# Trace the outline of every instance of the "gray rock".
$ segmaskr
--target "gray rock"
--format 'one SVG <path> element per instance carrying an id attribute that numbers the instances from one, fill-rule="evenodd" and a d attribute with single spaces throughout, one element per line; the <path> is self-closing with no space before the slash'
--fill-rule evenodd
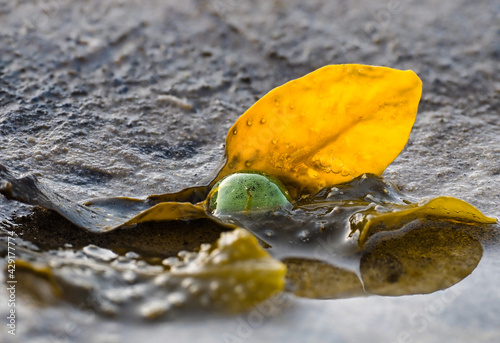
<path id="1" fill-rule="evenodd" d="M 423 79 L 423 95 L 416 122 L 406 148 L 383 175 L 412 197 L 450 195 L 466 200 L 490 216 L 499 216 L 500 184 L 500 5 L 498 1 L 347 1 L 249 1 L 223 0 L 201 1 L 81 1 L 51 0 L 37 2 L 11 1 L 0 4 L 0 163 L 19 172 L 37 172 L 54 188 L 76 200 L 102 196 L 143 196 L 177 190 L 196 183 L 215 169 L 223 153 L 225 133 L 239 115 L 270 89 L 327 64 L 360 63 L 414 70 Z M 18 328 L 24 334 L 23 342 L 63 339 L 73 342 L 134 342 L 145 337 L 154 342 L 173 336 L 178 341 L 219 342 L 306 341 L 353 342 L 490 342 L 499 340 L 498 314 L 500 310 L 500 254 L 497 246 L 487 249 L 479 266 L 466 280 L 447 290 L 427 295 L 358 298 L 326 301 L 276 299 L 244 315 L 153 325 L 107 321 L 81 309 L 39 308 L 20 299 L 23 319 Z M 28 207 L 0 198 L 0 221 L 28 212 Z M 0 332 L 1 341 L 14 342 L 4 327 Z M 8 307 L 1 305 L 2 318 Z"/>

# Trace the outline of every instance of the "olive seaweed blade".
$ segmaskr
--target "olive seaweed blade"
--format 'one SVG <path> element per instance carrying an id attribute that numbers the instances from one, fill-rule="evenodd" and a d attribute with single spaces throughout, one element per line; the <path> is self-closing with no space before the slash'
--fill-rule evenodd
<path id="1" fill-rule="evenodd" d="M 0 164 L 0 194 L 3 194 L 7 199 L 19 201 L 26 204 L 40 206 L 58 213 L 74 224 L 91 232 L 98 233 L 109 231 L 120 226 L 141 212 L 152 207 L 147 202 L 139 199 L 121 198 L 110 198 L 93 200 L 93 206 L 86 206 L 70 199 L 54 191 L 44 183 L 40 181 L 36 175 L 30 174 L 18 177 L 4 166 Z"/>

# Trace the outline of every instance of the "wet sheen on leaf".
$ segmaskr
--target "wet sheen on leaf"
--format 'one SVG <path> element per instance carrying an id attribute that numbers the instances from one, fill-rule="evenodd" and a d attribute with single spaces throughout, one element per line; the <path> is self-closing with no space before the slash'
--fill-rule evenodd
<path id="1" fill-rule="evenodd" d="M 90 264 L 73 250 L 57 250 L 62 255 L 60 265 L 69 264 L 68 268 L 45 269 L 27 262 L 24 269 L 52 284 L 59 283 L 71 285 L 68 289 L 61 287 L 63 297 L 77 302 L 77 293 L 95 293 L 103 297 L 96 310 L 105 313 L 118 313 L 129 282 L 143 282 L 146 301 L 139 309 L 142 316 L 153 319 L 166 313 L 183 302 L 197 302 L 205 306 L 233 311 L 244 310 L 282 290 L 287 280 L 287 290 L 299 296 L 314 298 L 340 298 L 372 294 L 397 295 L 434 292 L 457 283 L 473 271 L 482 256 L 481 238 L 498 235 L 497 220 L 485 216 L 471 205 L 452 197 L 441 197 L 422 203 L 408 197 L 380 176 L 405 146 L 414 122 L 423 85 L 415 73 L 387 68 L 351 64 L 326 66 L 274 89 L 258 101 L 240 117 L 227 134 L 225 162 L 213 180 L 180 191 L 137 199 L 121 197 L 95 199 L 81 203 L 55 192 L 34 175 L 18 176 L 0 164 L 0 193 L 11 199 L 53 210 L 77 226 L 86 230 L 95 243 L 121 237 L 112 243 L 87 246 L 85 255 L 105 245 L 117 252 L 105 251 L 110 260 Z M 225 231 L 214 245 L 202 244 L 196 252 L 181 251 L 193 245 L 183 230 L 193 232 L 197 229 L 206 232 Z M 183 224 L 174 228 L 179 236 L 176 244 L 163 244 L 159 233 L 144 223 L 162 224 L 166 221 Z M 105 271 L 123 282 L 122 286 L 102 292 L 110 284 L 97 273 L 86 273 L 87 267 Z M 138 230 L 132 240 L 144 240 L 144 244 L 126 242 L 124 232 Z M 132 246 L 143 255 L 116 256 Z M 198 235 L 199 244 L 213 242 L 212 235 Z M 42 252 L 36 259 L 44 266 L 53 265 Z M 156 243 L 155 248 L 144 239 L 148 232 Z M 169 255 L 159 266 L 158 257 Z M 167 224 L 159 230 L 167 232 Z M 33 236 L 39 236 L 38 226 Z M 138 273 L 137 280 L 130 275 Z"/>
<path id="2" fill-rule="evenodd" d="M 363 173 L 381 174 L 405 146 L 415 119 L 423 85 L 415 72 L 362 65 L 348 64 L 326 66 L 274 89 L 259 100 L 242 115 L 229 131 L 226 140 L 227 162 L 214 181 L 237 171 L 252 169 L 265 172 L 278 178 L 286 185 L 293 196 L 315 193 L 323 187 L 346 182 Z"/>
<path id="3" fill-rule="evenodd" d="M 449 221 L 458 223 L 473 224 L 495 224 L 497 219 L 484 216 L 481 212 L 471 205 L 461 200 L 451 197 L 439 197 L 422 204 L 415 204 L 408 206 L 400 207 L 398 211 L 394 212 L 377 214 L 372 210 L 366 212 L 362 225 L 357 224 L 353 226 L 353 230 L 360 230 L 359 244 L 361 248 L 370 237 L 379 232 L 384 232 L 396 230 L 408 223 L 414 220 L 421 219 L 432 219 L 438 221 Z"/>

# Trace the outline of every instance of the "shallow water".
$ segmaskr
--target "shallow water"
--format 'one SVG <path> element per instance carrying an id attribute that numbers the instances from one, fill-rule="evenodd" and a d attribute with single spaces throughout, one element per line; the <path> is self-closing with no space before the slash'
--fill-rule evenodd
<path id="1" fill-rule="evenodd" d="M 429 293 L 448 288 L 461 281 L 475 269 L 483 254 L 483 245 L 494 245 L 499 235 L 496 220 L 483 216 L 472 207 L 456 199 L 443 197 L 426 202 L 416 203 L 397 190 L 395 186 L 373 174 L 364 174 L 347 183 L 325 188 L 313 195 L 306 195 L 295 201 L 283 203 L 276 209 L 265 198 L 274 193 L 265 188 L 270 179 L 254 173 L 240 173 L 222 180 L 209 194 L 207 211 L 193 217 L 182 211 L 185 219 L 128 225 L 98 233 L 92 225 L 85 234 L 98 244 L 81 243 L 65 234 L 69 229 L 80 233 L 88 222 L 72 215 L 82 213 L 83 208 L 52 193 L 42 184 L 12 179 L 4 172 L 14 195 L 23 202 L 23 191 L 32 199 L 50 198 L 52 202 L 36 200 L 37 205 L 52 206 L 62 202 L 67 209 L 59 213 L 40 210 L 23 219 L 18 219 L 4 235 L 0 246 L 3 254 L 16 259 L 8 259 L 10 271 L 5 276 L 22 285 L 23 292 L 37 299 L 41 306 L 50 306 L 59 298 L 107 316 L 123 319 L 127 318 L 162 319 L 174 317 L 179 321 L 190 312 L 240 312 L 249 309 L 282 290 L 286 281 L 285 292 L 312 299 L 330 299 L 374 295 L 401 295 Z M 55 226 L 54 236 L 65 242 L 62 247 L 51 241 L 50 236 L 36 241 L 38 245 L 26 248 L 16 247 L 26 241 L 34 242 L 30 237 L 47 224 Z M 146 240 L 164 238 L 155 245 L 139 244 L 131 251 L 128 235 Z M 234 194 L 233 200 L 245 197 L 240 210 L 225 207 L 224 198 Z M 203 234 L 190 250 L 186 250 L 185 242 L 201 230 Z M 107 205 L 127 211 L 122 202 L 112 199 Z M 220 234 L 216 242 L 206 234 L 208 228 Z M 280 189 L 272 188 L 274 192 L 286 191 L 282 184 Z M 95 212 L 102 221 L 110 218 Z M 241 187 L 241 194 L 230 187 Z M 266 203 L 259 203 L 259 193 Z M 169 244 L 161 245 L 165 238 Z"/>
<path id="2" fill-rule="evenodd" d="M 19 172 L 39 172 L 50 186 L 76 200 L 115 195 L 144 196 L 182 189 L 209 175 L 222 157 L 224 133 L 241 113 L 263 94 L 279 84 L 327 64 L 357 62 L 415 70 L 424 83 L 423 99 L 408 146 L 383 175 L 413 198 L 451 195 L 468 201 L 489 216 L 498 217 L 500 176 L 499 106 L 499 6 L 494 0 L 475 4 L 464 1 L 404 2 L 397 9 L 384 2 L 274 2 L 259 2 L 257 7 L 231 1 L 177 2 L 80 2 L 52 1 L 50 7 L 24 2 L 10 2 L 1 6 L 4 23 L 0 40 L 5 49 L 1 57 L 0 162 Z M 184 341 L 267 341 L 286 338 L 291 342 L 319 338 L 342 343 L 362 340 L 400 342 L 467 341 L 496 341 L 499 337 L 497 314 L 500 310 L 498 246 L 492 241 L 472 274 L 451 288 L 428 295 L 317 300 L 302 299 L 291 295 L 272 301 L 266 307 L 235 316 L 184 317 L 174 322 L 146 323 L 140 320 L 113 320 L 65 303 L 40 308 L 32 298 L 19 294 L 19 336 L 13 337 L 0 330 L 2 341 L 133 342 L 148 335 L 153 341 L 171 337 Z M 58 235 L 56 218 L 51 217 L 43 225 L 44 235 L 34 228 L 19 233 L 29 250 L 52 249 L 67 260 L 77 250 L 98 266 L 111 255 L 88 244 L 112 250 L 113 235 L 100 241 L 67 227 L 62 240 Z M 0 214 L 4 226 L 15 217 L 30 212 L 29 207 L 0 199 Z M 119 238 L 135 252 L 143 244 L 150 244 L 158 256 L 174 234 L 139 244 L 125 234 Z M 213 228 L 204 233 L 204 239 L 213 241 L 217 237 Z M 185 246 L 192 248 L 199 237 L 192 237 Z M 0 306 L 2 318 L 8 308 Z"/>

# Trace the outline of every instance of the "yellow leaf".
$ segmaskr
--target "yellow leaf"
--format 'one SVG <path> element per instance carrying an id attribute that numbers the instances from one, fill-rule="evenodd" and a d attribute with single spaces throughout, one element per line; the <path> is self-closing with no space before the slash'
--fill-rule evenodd
<path id="1" fill-rule="evenodd" d="M 193 278 L 202 289 L 208 284 L 205 294 L 209 296 L 215 308 L 220 308 L 235 312 L 245 310 L 278 293 L 284 289 L 285 284 L 286 266 L 269 255 L 259 244 L 257 240 L 251 233 L 244 229 L 237 228 L 233 231 L 222 233 L 218 241 L 209 248 L 202 247 L 196 258 L 185 265 L 180 267 L 174 266 L 169 273 L 174 277 Z M 213 284 L 218 285 L 213 288 Z"/>
<path id="2" fill-rule="evenodd" d="M 278 178 L 287 186 L 293 196 L 316 192 L 323 187 L 348 181 L 364 173 L 381 174 L 405 146 L 415 119 L 423 83 L 413 71 L 403 71 L 382 67 L 349 64 L 326 66 L 274 89 L 258 101 L 241 116 L 229 131 L 226 140 L 226 163 L 217 176 L 213 183 L 227 175 L 242 170 L 257 170 L 265 172 Z"/>
<path id="3" fill-rule="evenodd" d="M 377 215 L 372 214 L 362 228 L 359 239 L 359 246 L 362 247 L 370 237 L 379 232 L 386 231 L 384 232 L 397 230 L 416 219 L 423 219 L 444 220 L 458 223 L 469 224 L 494 224 L 498 221 L 494 218 L 483 215 L 478 209 L 462 200 L 451 197 L 439 197 L 417 206 L 411 205 L 408 209 Z"/>
<path id="4" fill-rule="evenodd" d="M 203 204 L 196 204 L 177 202 L 162 202 L 140 213 L 122 225 L 127 226 L 139 223 L 152 221 L 188 220 L 204 218 L 208 218 Z"/>

